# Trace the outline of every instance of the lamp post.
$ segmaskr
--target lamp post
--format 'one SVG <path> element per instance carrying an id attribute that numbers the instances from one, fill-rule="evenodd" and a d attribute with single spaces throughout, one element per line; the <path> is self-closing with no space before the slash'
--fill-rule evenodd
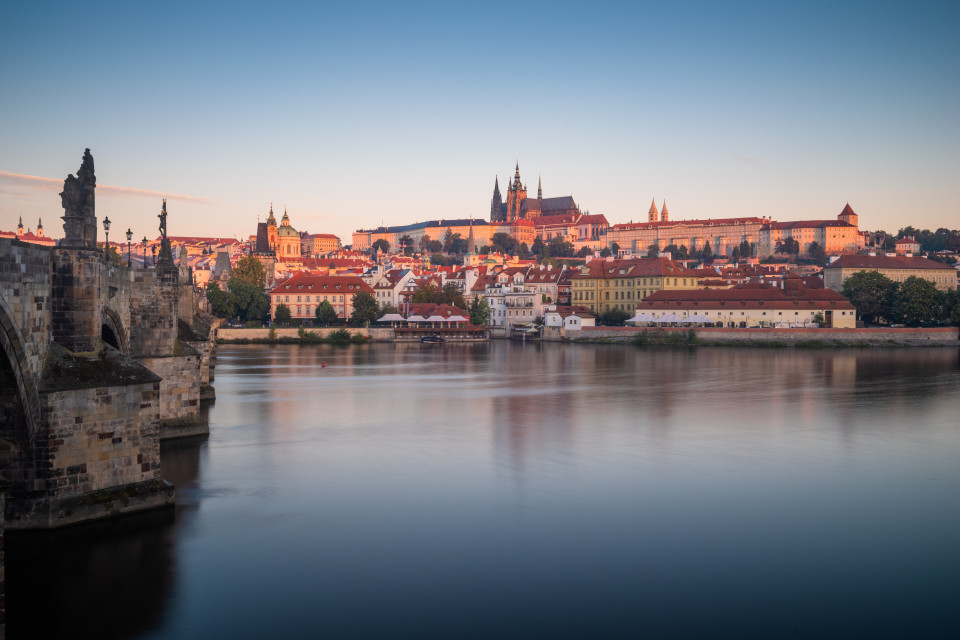
<path id="1" fill-rule="evenodd" d="M 126 237 L 128 242 L 128 268 L 132 267 L 131 246 L 132 238 L 133 234 L 131 229 L 129 227 L 126 233 Z"/>
<path id="2" fill-rule="evenodd" d="M 157 247 L 158 246 L 155 245 L 151 246 L 151 250 L 153 257 L 153 266 L 156 266 L 156 259 Z"/>
<path id="3" fill-rule="evenodd" d="M 146 260 L 146 249 L 148 240 L 147 239 L 145 235 L 141 241 L 143 253 L 143 268 L 146 268 L 147 265 Z"/>
<path id="4" fill-rule="evenodd" d="M 111 222 L 108 217 L 105 217 L 103 221 L 103 225 L 105 232 L 105 240 L 104 259 L 105 263 L 109 263 L 109 245 L 108 234 Z"/>

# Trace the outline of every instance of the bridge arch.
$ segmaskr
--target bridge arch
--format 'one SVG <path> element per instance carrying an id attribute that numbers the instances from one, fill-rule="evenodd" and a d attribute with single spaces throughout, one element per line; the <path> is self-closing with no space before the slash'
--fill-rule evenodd
<path id="1" fill-rule="evenodd" d="M 29 368 L 25 344 L 6 300 L 0 297 L 0 376 L 1 386 L 11 395 L 3 397 L 3 420 L 0 420 L 0 438 L 6 440 L 10 445 L 22 447 L 33 441 L 41 423 L 41 415 L 36 376 Z"/>
<path id="2" fill-rule="evenodd" d="M 104 342 L 111 345 L 125 355 L 129 355 L 128 334 L 124 327 L 120 316 L 112 309 L 104 306 L 102 320 L 102 333 L 101 337 Z"/>

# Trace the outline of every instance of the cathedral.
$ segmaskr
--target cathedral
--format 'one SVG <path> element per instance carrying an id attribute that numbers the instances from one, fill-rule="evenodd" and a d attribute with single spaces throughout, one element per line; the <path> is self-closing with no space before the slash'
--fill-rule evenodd
<path id="1" fill-rule="evenodd" d="M 506 201 L 504 202 L 499 188 L 498 179 L 495 177 L 495 186 L 491 206 L 490 223 L 511 223 L 519 219 L 528 220 L 533 220 L 541 216 L 570 215 L 576 215 L 581 212 L 571 196 L 565 196 L 549 198 L 542 198 L 542 184 L 538 178 L 538 189 L 536 198 L 527 197 L 527 188 L 521 181 L 518 162 L 513 181 L 508 186 Z"/>

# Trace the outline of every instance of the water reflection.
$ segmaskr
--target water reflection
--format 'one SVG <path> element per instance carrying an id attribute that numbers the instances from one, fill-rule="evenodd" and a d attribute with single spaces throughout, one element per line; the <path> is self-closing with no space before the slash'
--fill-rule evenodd
<path id="1" fill-rule="evenodd" d="M 163 444 L 163 475 L 178 485 L 176 521 L 130 536 L 105 530 L 76 542 L 47 541 L 44 549 L 19 551 L 8 573 L 11 630 L 19 603 L 74 599 L 65 609 L 81 618 L 117 594 L 108 587 L 148 580 L 161 594 L 110 633 L 115 637 L 418 636 L 437 637 L 649 635 L 666 637 L 822 635 L 887 637 L 928 636 L 956 628 L 959 511 L 952 508 L 960 479 L 957 409 L 960 404 L 960 359 L 956 350 L 871 350 L 673 349 L 497 343 L 472 345 L 244 346 L 221 348 L 209 439 Z M 64 589 L 26 577 L 36 554 L 51 555 L 42 572 Z"/>

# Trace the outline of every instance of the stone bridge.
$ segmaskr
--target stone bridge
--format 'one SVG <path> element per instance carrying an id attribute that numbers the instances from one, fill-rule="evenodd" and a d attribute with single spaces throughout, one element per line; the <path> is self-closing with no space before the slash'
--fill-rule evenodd
<path id="1" fill-rule="evenodd" d="M 213 319 L 196 312 L 191 274 L 182 255 L 180 268 L 173 261 L 167 240 L 155 268 L 131 268 L 106 264 L 96 245 L 96 221 L 93 217 L 93 159 L 87 153 L 77 179 L 71 175 L 64 184 L 65 238 L 58 247 L 43 247 L 0 237 L 0 472 L 11 484 L 7 492 L 6 525 L 10 528 L 49 528 L 169 504 L 175 500 L 174 488 L 160 477 L 159 439 L 207 432 L 199 410 L 201 392 L 209 394 L 210 366 L 215 331 Z M 86 194 L 68 202 L 70 189 Z M 165 205 L 161 220 L 165 235 Z"/>

